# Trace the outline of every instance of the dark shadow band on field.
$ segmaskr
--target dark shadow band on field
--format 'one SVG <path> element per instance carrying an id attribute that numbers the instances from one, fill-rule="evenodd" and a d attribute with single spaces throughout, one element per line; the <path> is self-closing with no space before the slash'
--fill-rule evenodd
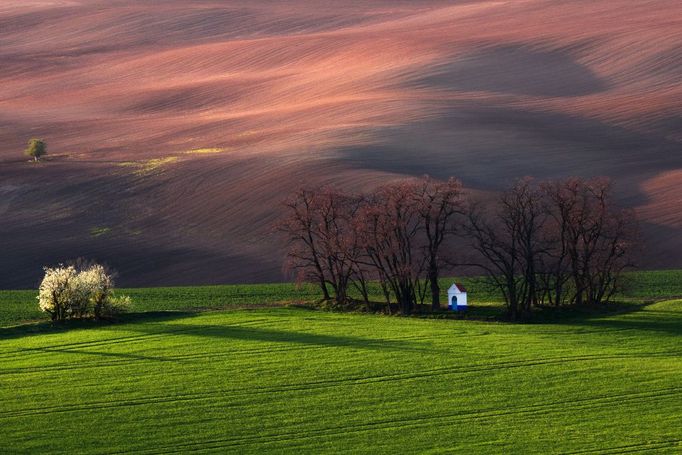
<path id="1" fill-rule="evenodd" d="M 104 328 L 119 325 L 126 329 L 140 333 L 155 334 L 166 334 L 170 336 L 189 335 L 213 338 L 264 342 L 287 343 L 321 346 L 346 347 L 359 349 L 407 351 L 424 351 L 433 352 L 433 349 L 424 348 L 417 344 L 400 340 L 378 339 L 357 337 L 249 327 L 239 325 L 193 324 L 177 324 L 172 321 L 194 317 L 203 312 L 177 312 L 129 313 L 113 321 L 68 321 L 61 323 L 44 322 L 0 329 L 0 340 L 4 340 L 44 334 L 64 333 L 71 330 Z M 141 322 L 158 322 L 161 324 L 136 324 Z M 86 351 L 87 354 L 99 355 L 98 351 Z M 51 347 L 44 352 L 55 351 Z M 106 354 L 101 355 L 119 356 L 117 354 Z M 310 311 L 303 308 L 296 311 Z"/>
<path id="2" fill-rule="evenodd" d="M 682 336 L 682 313 L 672 316 L 659 317 L 649 311 L 640 313 L 647 317 L 634 317 L 630 314 L 625 318 L 618 319 L 608 318 L 599 318 L 584 320 L 580 322 L 581 326 L 594 328 L 598 328 L 622 330 L 631 330 L 643 332 L 656 332 L 660 334 L 677 337 Z"/>
<path id="3" fill-rule="evenodd" d="M 382 127 L 371 131 L 372 135 L 382 139 L 373 144 L 345 147 L 333 150 L 330 156 L 349 167 L 416 176 L 427 174 L 437 178 L 459 177 L 469 187 L 485 190 L 500 190 L 520 176 L 540 176 L 545 179 L 572 176 L 592 177 L 605 175 L 616 177 L 617 181 L 628 179 L 640 180 L 682 166 L 678 143 L 660 134 L 637 132 L 601 121 L 559 112 L 509 106 L 491 101 L 444 101 L 439 111 L 429 118 L 399 127 Z M 622 189 L 622 193 L 632 198 L 632 203 L 646 201 L 646 196 L 636 187 Z"/>
<path id="4" fill-rule="evenodd" d="M 334 335 L 274 329 L 268 329 L 260 327 L 247 327 L 238 325 L 192 324 L 188 325 L 168 323 L 161 326 L 154 326 L 152 330 L 143 325 L 133 327 L 133 330 L 145 333 L 161 333 L 165 332 L 169 335 L 186 335 L 199 336 L 218 339 L 297 344 L 325 347 L 343 347 L 356 349 L 402 351 L 420 351 L 434 353 L 433 349 L 426 348 L 418 344 L 401 340 L 378 339 L 339 335 Z"/>
<path id="5" fill-rule="evenodd" d="M 43 353 L 48 354 L 52 353 L 63 354 L 77 354 L 85 356 L 93 356 L 109 358 L 116 358 L 130 360 L 155 361 L 164 361 L 162 362 L 176 361 L 171 357 L 148 356 L 135 354 L 116 352 L 107 352 L 68 348 L 70 349 L 63 349 L 51 347 L 45 347 L 43 348 L 23 348 L 21 352 L 34 353 Z"/>
<path id="6" fill-rule="evenodd" d="M 570 49 L 552 49 L 550 43 L 538 43 L 528 44 L 521 43 L 500 45 L 495 43 L 488 43 L 466 54 L 449 57 L 444 61 L 427 68 L 420 68 L 418 73 L 406 83 L 407 87 L 428 88 L 432 87 L 465 92 L 489 92 L 538 97 L 552 97 L 569 98 L 596 94 L 605 92 L 611 88 L 611 83 L 598 75 L 589 68 L 578 61 L 577 54 L 581 54 L 581 47 L 588 48 L 594 43 L 585 42 Z"/>
<path id="7" fill-rule="evenodd" d="M 621 331 L 655 332 L 676 337 L 682 335 L 682 311 L 663 311 L 650 307 L 669 299 L 656 299 L 644 303 L 622 302 L 616 302 L 582 307 L 550 308 L 535 314 L 531 324 L 566 325 L 579 326 L 585 328 L 600 328 Z"/>
<path id="8" fill-rule="evenodd" d="M 74 330 L 79 330 L 98 329 L 131 323 L 144 322 L 159 322 L 196 316 L 198 311 L 154 311 L 152 312 L 128 313 L 118 316 L 114 319 L 100 321 L 88 319 L 86 320 L 69 320 L 61 322 L 44 321 L 24 324 L 7 327 L 0 327 L 0 340 L 7 340 L 39 335 L 65 333 Z"/>
<path id="9" fill-rule="evenodd" d="M 179 324 L 173 321 L 184 320 L 204 314 L 206 310 L 188 311 L 160 311 L 123 314 L 109 321 L 78 320 L 56 323 L 47 321 L 0 328 L 0 341 L 40 335 L 64 333 L 74 330 L 99 329 L 118 326 L 123 329 L 146 334 L 188 335 L 222 339 L 356 348 L 374 350 L 401 350 L 434 352 L 433 348 L 402 340 L 378 339 L 283 330 L 232 324 L 195 324 L 191 322 Z M 523 325 L 563 325 L 646 332 L 657 332 L 673 336 L 682 336 L 682 312 L 656 310 L 648 307 L 658 302 L 640 303 L 621 303 L 599 305 L 599 309 L 547 309 L 535 315 Z M 274 307 L 271 305 L 215 310 L 219 312 L 230 311 L 247 311 Z M 506 324 L 503 319 L 478 318 L 465 315 L 465 320 Z M 317 311 L 302 307 L 287 307 L 287 311 Z M 434 317 L 426 315 L 418 316 L 428 319 L 444 319 L 441 314 Z M 97 352 L 88 351 L 91 355 Z"/>

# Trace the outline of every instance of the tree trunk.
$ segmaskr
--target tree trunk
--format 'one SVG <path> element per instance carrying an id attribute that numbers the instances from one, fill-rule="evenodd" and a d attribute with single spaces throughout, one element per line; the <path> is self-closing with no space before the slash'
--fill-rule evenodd
<path id="1" fill-rule="evenodd" d="M 339 286 L 336 292 L 336 303 L 339 305 L 344 305 L 348 302 L 347 301 L 346 291 L 344 286 Z"/>
<path id="2" fill-rule="evenodd" d="M 440 309 L 440 289 L 438 281 L 438 272 L 437 268 L 432 265 L 429 272 L 429 277 L 432 299 L 432 310 L 436 311 Z"/>
<path id="3" fill-rule="evenodd" d="M 323 293 L 323 299 L 326 300 L 330 300 L 330 296 L 327 288 L 326 283 L 324 279 L 321 279 L 320 282 L 320 286 Z"/>

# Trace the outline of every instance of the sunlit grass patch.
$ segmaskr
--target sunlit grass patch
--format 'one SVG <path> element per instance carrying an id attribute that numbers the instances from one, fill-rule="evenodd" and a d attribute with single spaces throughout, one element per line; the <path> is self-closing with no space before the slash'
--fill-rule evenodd
<path id="1" fill-rule="evenodd" d="M 99 237 L 110 233 L 111 232 L 111 228 L 106 226 L 97 226 L 90 229 L 90 235 L 93 237 Z"/>
<path id="2" fill-rule="evenodd" d="M 152 174 L 160 170 L 165 166 L 173 163 L 177 161 L 178 157 L 174 156 L 169 157 L 159 158 L 146 160 L 122 162 L 118 163 L 118 166 L 134 168 L 134 174 L 141 176 Z"/>

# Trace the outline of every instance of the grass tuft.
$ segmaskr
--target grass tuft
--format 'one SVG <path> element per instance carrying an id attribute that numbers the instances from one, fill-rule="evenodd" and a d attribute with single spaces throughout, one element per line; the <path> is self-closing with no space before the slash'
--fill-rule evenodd
<path id="1" fill-rule="evenodd" d="M 98 237 L 111 233 L 111 229 L 110 227 L 102 226 L 97 226 L 99 227 L 94 227 L 90 229 L 90 235 L 95 238 Z"/>

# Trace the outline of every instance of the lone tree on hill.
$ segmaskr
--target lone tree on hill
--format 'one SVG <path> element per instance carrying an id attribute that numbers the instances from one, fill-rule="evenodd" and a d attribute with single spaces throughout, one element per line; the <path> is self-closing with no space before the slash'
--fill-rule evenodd
<path id="1" fill-rule="evenodd" d="M 34 161 L 39 161 L 41 157 L 47 154 L 47 145 L 42 139 L 32 138 L 28 143 L 28 145 L 25 151 L 25 154 L 33 158 Z"/>

